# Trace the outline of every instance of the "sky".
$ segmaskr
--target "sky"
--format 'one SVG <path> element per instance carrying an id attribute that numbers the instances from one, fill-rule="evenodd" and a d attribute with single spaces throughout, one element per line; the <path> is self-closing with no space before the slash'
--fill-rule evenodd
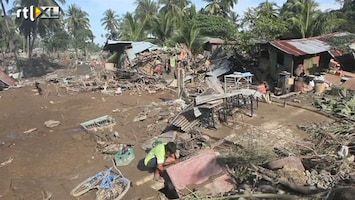
<path id="1" fill-rule="evenodd" d="M 103 17 L 103 13 L 108 9 L 112 9 L 116 11 L 119 16 L 123 15 L 127 12 L 133 12 L 137 6 L 134 4 L 135 0 L 67 0 L 67 3 L 63 6 L 66 10 L 70 4 L 77 4 L 80 8 L 88 13 L 91 25 L 92 30 L 95 36 L 95 43 L 102 45 L 105 43 L 106 39 L 102 37 L 106 32 L 102 26 L 100 21 Z M 250 7 L 255 7 L 266 0 L 239 0 L 234 10 L 241 16 L 243 16 L 243 13 Z M 320 10 L 336 9 L 341 6 L 334 1 L 336 0 L 317 0 L 320 6 Z M 202 0 L 192 0 L 192 3 L 196 5 L 198 9 L 205 7 L 207 3 Z M 287 0 L 270 0 L 270 2 L 274 2 L 281 6 Z"/>

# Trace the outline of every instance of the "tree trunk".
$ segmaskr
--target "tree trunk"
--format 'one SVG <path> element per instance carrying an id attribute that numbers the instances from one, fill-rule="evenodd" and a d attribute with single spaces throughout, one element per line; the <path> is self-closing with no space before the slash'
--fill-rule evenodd
<path id="1" fill-rule="evenodd" d="M 37 33 L 37 29 L 39 21 L 38 19 L 35 24 L 35 26 L 33 30 L 32 35 L 30 35 L 29 36 L 29 43 L 28 54 L 28 58 L 29 64 L 28 62 L 28 66 L 31 70 L 33 68 L 33 64 L 32 55 L 34 45 Z M 31 36 L 32 36 L 32 42 L 31 40 Z"/>
<path id="2" fill-rule="evenodd" d="M 18 64 L 18 60 L 17 56 L 16 49 L 13 50 L 12 47 L 16 48 L 15 47 L 14 42 L 14 37 L 11 37 L 11 33 L 10 28 L 8 23 L 8 19 L 5 7 L 3 0 L 0 0 L 1 5 L 3 12 L 4 20 L 6 28 L 6 30 L 8 34 L 10 37 L 9 42 L 10 52 L 13 51 L 15 59 L 18 72 L 19 71 L 20 71 Z"/>
<path id="3" fill-rule="evenodd" d="M 26 50 L 26 41 L 27 37 L 25 35 L 23 38 L 23 45 L 22 52 L 25 52 Z"/>
<path id="4" fill-rule="evenodd" d="M 27 35 L 26 38 L 26 53 L 28 57 L 30 50 L 30 35 Z"/>

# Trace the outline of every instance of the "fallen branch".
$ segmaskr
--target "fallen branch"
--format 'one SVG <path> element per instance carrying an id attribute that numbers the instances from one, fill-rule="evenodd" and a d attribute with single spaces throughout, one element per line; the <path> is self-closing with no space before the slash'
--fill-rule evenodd
<path id="1" fill-rule="evenodd" d="M 324 192 L 324 190 L 316 188 L 312 186 L 302 186 L 295 183 L 289 181 L 284 177 L 279 177 L 274 171 L 266 169 L 262 167 L 254 166 L 256 165 L 251 164 L 251 166 L 255 169 L 257 173 L 260 173 L 261 177 L 264 179 L 273 183 L 275 183 L 275 182 L 284 186 L 288 188 L 293 191 L 303 195 L 309 195 L 316 194 L 322 192 Z"/>

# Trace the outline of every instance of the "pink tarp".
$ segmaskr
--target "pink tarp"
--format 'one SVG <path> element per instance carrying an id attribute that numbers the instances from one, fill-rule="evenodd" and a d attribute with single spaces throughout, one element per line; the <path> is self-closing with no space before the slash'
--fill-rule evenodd
<path id="1" fill-rule="evenodd" d="M 205 191 L 203 191 L 204 194 L 209 195 L 217 195 L 226 193 L 234 189 L 235 187 L 235 185 L 230 175 L 225 174 L 217 178 L 210 183 L 204 186 Z"/>
<path id="2" fill-rule="evenodd" d="M 196 156 L 167 168 L 167 172 L 170 178 L 176 189 L 180 190 L 184 189 L 189 185 L 195 184 L 197 185 L 202 183 L 208 180 L 212 176 L 216 175 L 223 172 L 223 168 L 217 163 L 217 154 L 214 150 L 210 150 Z"/>
<path id="3" fill-rule="evenodd" d="M 0 81 L 1 81 L 7 85 L 10 86 L 14 86 L 16 85 L 16 81 L 12 78 L 10 77 L 4 72 L 0 69 Z"/>

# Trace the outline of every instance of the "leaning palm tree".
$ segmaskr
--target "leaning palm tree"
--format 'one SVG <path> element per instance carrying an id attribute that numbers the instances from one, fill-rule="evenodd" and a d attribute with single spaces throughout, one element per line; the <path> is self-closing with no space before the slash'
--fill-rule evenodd
<path id="1" fill-rule="evenodd" d="M 105 11 L 104 16 L 101 20 L 102 24 L 100 25 L 104 26 L 105 30 L 106 30 L 109 32 L 109 36 L 108 39 L 114 40 L 112 39 L 117 39 L 118 35 L 119 25 L 119 18 L 115 11 L 111 9 L 109 9 Z"/>

